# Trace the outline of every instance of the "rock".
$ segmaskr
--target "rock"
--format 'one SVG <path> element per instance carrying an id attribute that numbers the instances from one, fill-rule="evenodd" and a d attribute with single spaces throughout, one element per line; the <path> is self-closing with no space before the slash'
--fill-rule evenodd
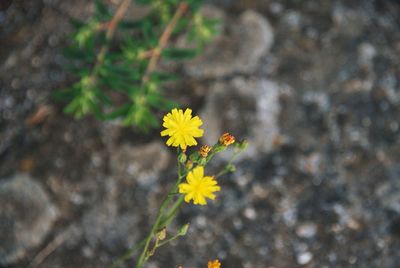
<path id="1" fill-rule="evenodd" d="M 92 209 L 83 217 L 82 224 L 83 232 L 85 237 L 87 241 L 92 247 L 96 247 L 99 242 L 104 242 L 105 238 L 110 232 L 109 232 L 115 225 L 115 218 L 117 214 L 117 206 L 115 203 L 108 201 Z"/>
<path id="2" fill-rule="evenodd" d="M 81 227 L 83 231 L 83 235 L 86 241 L 93 250 L 99 245 L 100 245 L 110 250 L 123 249 L 129 247 L 137 240 L 138 232 L 136 232 L 139 219 L 138 215 L 132 211 L 120 214 L 118 212 L 118 207 L 116 203 L 109 200 L 91 209 L 83 218 Z"/>
<path id="3" fill-rule="evenodd" d="M 389 179 L 384 182 L 377 190 L 377 195 L 382 207 L 386 210 L 398 215 L 400 218 L 400 183 L 399 179 L 400 171 L 400 165 L 395 165 L 388 170 Z"/>
<path id="4" fill-rule="evenodd" d="M 316 235 L 317 231 L 317 226 L 313 223 L 305 223 L 300 225 L 299 225 L 296 230 L 296 234 L 300 237 L 305 238 L 312 238 Z"/>
<path id="5" fill-rule="evenodd" d="M 225 132 L 230 132 L 239 139 L 247 139 L 250 145 L 243 155 L 253 156 L 260 152 L 268 152 L 272 150 L 274 143 L 279 134 L 278 118 L 280 111 L 279 97 L 280 95 L 280 86 L 273 82 L 264 79 L 258 80 L 248 80 L 240 78 L 236 78 L 229 82 L 218 82 L 211 86 L 211 92 L 206 99 L 204 108 L 201 112 L 201 117 L 204 123 L 205 134 L 204 136 L 206 144 L 213 144 L 218 140 L 219 136 Z"/>
<path id="6" fill-rule="evenodd" d="M 369 21 L 370 19 L 366 13 L 363 9 L 349 9 L 345 7 L 339 3 L 338 3 L 333 6 L 332 13 L 332 19 L 338 31 L 342 34 L 355 37 L 360 35 L 365 27 L 370 23 Z"/>
<path id="7" fill-rule="evenodd" d="M 322 156 L 318 153 L 312 153 L 312 154 L 305 156 L 304 155 L 300 157 L 299 157 L 297 165 L 299 169 L 303 172 L 314 175 L 318 174 L 321 169 L 322 161 Z"/>
<path id="8" fill-rule="evenodd" d="M 27 175 L 18 174 L 11 178 L 7 178 L 0 181 L 0 264 L 3 265 L 14 263 L 23 258 L 27 252 L 42 242 L 51 229 L 53 223 L 57 218 L 57 211 L 42 186 Z"/>
<path id="9" fill-rule="evenodd" d="M 243 212 L 244 217 L 250 220 L 255 220 L 257 217 L 257 213 L 255 209 L 251 207 L 247 207 Z"/>
<path id="10" fill-rule="evenodd" d="M 122 145 L 113 149 L 110 162 L 112 176 L 118 180 L 129 186 L 136 182 L 145 186 L 151 185 L 154 181 L 158 179 L 161 171 L 167 167 L 169 160 L 169 155 L 166 145 L 160 142 L 153 142 L 148 144 L 138 146 L 134 146 L 127 144 Z"/>
<path id="11" fill-rule="evenodd" d="M 121 193 L 117 186 L 117 182 L 112 178 L 104 178 L 104 194 L 101 199 L 93 205 L 94 206 L 84 213 L 80 222 L 75 222 L 63 231 L 66 238 L 66 244 L 73 247 L 77 246 L 83 241 L 82 253 L 89 258 L 94 258 L 89 253 L 100 246 L 108 250 L 117 252 L 132 246 L 135 242 L 138 235 L 137 229 L 140 216 L 134 209 L 121 209 Z"/>
<path id="12" fill-rule="evenodd" d="M 295 31 L 299 31 L 301 28 L 303 23 L 303 19 L 300 13 L 292 10 L 292 11 L 287 12 L 283 17 L 282 19 L 286 26 L 291 30 Z"/>
<path id="13" fill-rule="evenodd" d="M 312 253 L 308 252 L 303 252 L 299 253 L 296 257 L 297 261 L 298 264 L 303 265 L 307 264 L 308 263 L 312 260 L 313 256 Z"/>
<path id="14" fill-rule="evenodd" d="M 235 73 L 250 73 L 254 71 L 258 65 L 260 58 L 267 53 L 273 44 L 274 36 L 272 26 L 263 16 L 256 12 L 250 10 L 243 13 L 240 17 L 238 21 L 234 21 L 226 25 L 226 32 L 215 38 L 214 42 L 208 46 L 202 54 L 193 60 L 187 62 L 184 67 L 185 72 L 189 75 L 196 78 L 213 77 L 219 77 L 229 75 Z"/>
<path id="15" fill-rule="evenodd" d="M 364 64 L 368 65 L 372 63 L 373 60 L 377 53 L 376 49 L 372 44 L 368 43 L 362 43 L 358 48 L 358 60 L 360 64 Z"/>

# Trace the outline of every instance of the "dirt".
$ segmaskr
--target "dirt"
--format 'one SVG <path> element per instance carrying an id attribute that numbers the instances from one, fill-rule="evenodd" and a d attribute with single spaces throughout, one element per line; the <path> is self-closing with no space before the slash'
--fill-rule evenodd
<path id="1" fill-rule="evenodd" d="M 194 106 L 196 114 L 206 107 L 210 89 L 214 83 L 229 83 L 236 78 L 254 80 L 265 79 L 286 87 L 280 94 L 277 137 L 270 150 L 255 153 L 239 162 L 237 172 L 220 180 L 222 190 L 215 202 L 204 208 L 185 206 L 175 225 L 192 222 L 188 235 L 158 252 L 146 267 L 205 267 L 208 259 L 220 258 L 223 267 L 235 268 L 302 267 L 397 267 L 400 262 L 400 134 L 400 4 L 396 1 L 369 0 L 363 1 L 319 1 L 220 0 L 211 2 L 226 12 L 232 24 L 246 9 L 254 9 L 271 23 L 275 40 L 270 51 L 261 58 L 255 71 L 248 73 L 235 73 L 211 79 L 193 78 L 183 74 L 183 80 L 172 93 L 186 106 Z M 0 11 L 0 181 L 20 172 L 26 173 L 42 186 L 59 212 L 58 219 L 41 243 L 28 251 L 19 261 L 3 267 L 25 267 L 60 234 L 64 237 L 39 267 L 106 267 L 117 256 L 140 239 L 152 220 L 165 190 L 173 181 L 175 174 L 174 150 L 167 149 L 168 164 L 156 170 L 159 178 L 145 182 L 149 172 L 135 173 L 129 165 L 124 172 L 112 166 L 114 153 L 121 160 L 127 147 L 137 151 L 126 154 L 126 162 L 140 163 L 136 157 L 161 140 L 158 129 L 144 134 L 133 128 L 123 128 L 116 122 L 100 122 L 91 117 L 78 120 L 62 113 L 63 103 L 53 101 L 52 94 L 73 82 L 75 78 L 63 70 L 66 60 L 62 53 L 71 32 L 69 17 L 86 18 L 92 9 L 92 1 L 21 0 Z M 48 109 L 44 116 L 32 121 L 32 117 L 42 108 Z"/>

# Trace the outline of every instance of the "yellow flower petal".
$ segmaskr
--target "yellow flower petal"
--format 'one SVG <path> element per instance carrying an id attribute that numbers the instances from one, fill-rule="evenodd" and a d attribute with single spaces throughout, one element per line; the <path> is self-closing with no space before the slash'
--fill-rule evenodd
<path id="1" fill-rule="evenodd" d="M 189 172 L 186 178 L 186 182 L 179 184 L 179 193 L 186 195 L 184 199 L 188 204 L 192 199 L 194 204 L 199 205 L 206 205 L 207 203 L 206 198 L 213 200 L 216 198 L 214 192 L 220 191 L 220 187 L 214 177 L 208 176 L 204 176 L 204 166 L 196 166 L 193 170 Z"/>
<path id="2" fill-rule="evenodd" d="M 203 123 L 198 116 L 192 117 L 192 109 L 186 109 L 183 113 L 183 110 L 174 108 L 172 111 L 163 117 L 163 125 L 166 129 L 160 132 L 160 136 L 170 136 L 166 143 L 169 146 L 180 147 L 185 150 L 188 146 L 192 146 L 197 145 L 197 141 L 194 139 L 203 136 L 204 130 L 199 128 Z"/>

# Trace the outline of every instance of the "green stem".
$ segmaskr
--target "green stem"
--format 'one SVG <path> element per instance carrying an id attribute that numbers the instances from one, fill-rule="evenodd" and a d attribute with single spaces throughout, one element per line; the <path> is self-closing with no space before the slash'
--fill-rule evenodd
<path id="1" fill-rule="evenodd" d="M 176 239 L 181 236 L 183 235 L 180 234 L 178 234 L 164 241 L 160 242 L 157 246 L 157 248 L 158 248 Z"/>
<path id="2" fill-rule="evenodd" d="M 164 199 L 161 205 L 155 221 L 149 233 L 145 239 L 145 244 L 142 252 L 136 264 L 135 268 L 142 268 L 144 264 L 150 256 L 149 255 L 149 247 L 152 240 L 154 236 L 161 226 L 161 220 L 163 219 L 164 213 L 165 208 L 169 205 L 178 187 L 179 183 L 183 178 L 181 169 L 181 165 L 178 159 L 178 177 L 177 182 Z M 170 211 L 176 211 L 180 204 L 178 204 L 181 199 L 180 197 L 172 207 Z M 179 157 L 180 150 L 178 146 L 177 152 Z M 170 217 L 165 218 L 169 219 Z"/>
<path id="3" fill-rule="evenodd" d="M 168 195 L 167 196 L 162 203 L 156 219 L 150 231 L 145 240 L 146 241 L 142 252 L 138 261 L 136 265 L 136 268 L 142 268 L 144 264 L 148 257 L 148 250 L 152 239 L 159 228 L 159 224 L 163 214 L 163 212 L 166 206 L 170 203 L 172 196 Z"/>
<path id="4" fill-rule="evenodd" d="M 181 171 L 181 164 L 179 160 L 180 150 L 179 146 L 178 148 L 177 146 L 177 152 L 178 160 L 177 158 L 178 168 L 178 174 L 180 177 Z"/>
<path id="5" fill-rule="evenodd" d="M 226 168 L 229 166 L 230 166 L 240 153 L 240 151 L 236 151 L 225 166 L 225 168 L 216 175 L 215 178 L 217 178 L 229 172 L 231 172 Z"/>
<path id="6" fill-rule="evenodd" d="M 160 228 L 166 227 L 175 217 L 178 210 L 182 203 L 184 199 L 184 196 L 180 196 L 178 200 L 175 201 L 175 202 L 168 212 L 162 219 L 159 224 Z"/>

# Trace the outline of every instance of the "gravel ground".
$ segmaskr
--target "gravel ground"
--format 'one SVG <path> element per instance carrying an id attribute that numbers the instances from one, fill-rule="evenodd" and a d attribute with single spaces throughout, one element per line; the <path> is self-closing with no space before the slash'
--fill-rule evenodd
<path id="1" fill-rule="evenodd" d="M 248 138 L 250 145 L 248 152 L 238 160 L 237 172 L 220 179 L 222 189 L 216 201 L 206 207 L 184 206 L 175 226 L 191 221 L 189 234 L 168 247 L 160 249 L 147 267 L 205 267 L 207 260 L 219 258 L 224 268 L 313 267 L 381 267 L 396 268 L 400 262 L 400 79 L 400 3 L 393 0 L 325 1 L 215 0 L 203 12 L 224 19 L 220 34 L 201 57 L 177 67 L 184 79 L 169 93 L 184 105 L 192 107 L 205 121 L 206 142 L 212 142 L 222 131 L 229 131 L 241 138 Z M 123 128 L 116 122 L 99 122 L 90 117 L 77 121 L 61 112 L 63 104 L 54 102 L 52 94 L 75 80 L 62 69 L 66 61 L 61 52 L 71 33 L 69 17 L 86 18 L 92 10 L 91 1 L 20 0 L 5 8 L 7 0 L 0 5 L 0 142 L 0 267 L 26 267 L 51 248 L 39 267 L 106 267 L 117 256 L 140 239 L 154 217 L 159 203 L 175 176 L 174 152 L 165 146 L 156 129 L 145 135 L 132 128 Z M 225 161 L 222 156 L 214 168 Z"/>

